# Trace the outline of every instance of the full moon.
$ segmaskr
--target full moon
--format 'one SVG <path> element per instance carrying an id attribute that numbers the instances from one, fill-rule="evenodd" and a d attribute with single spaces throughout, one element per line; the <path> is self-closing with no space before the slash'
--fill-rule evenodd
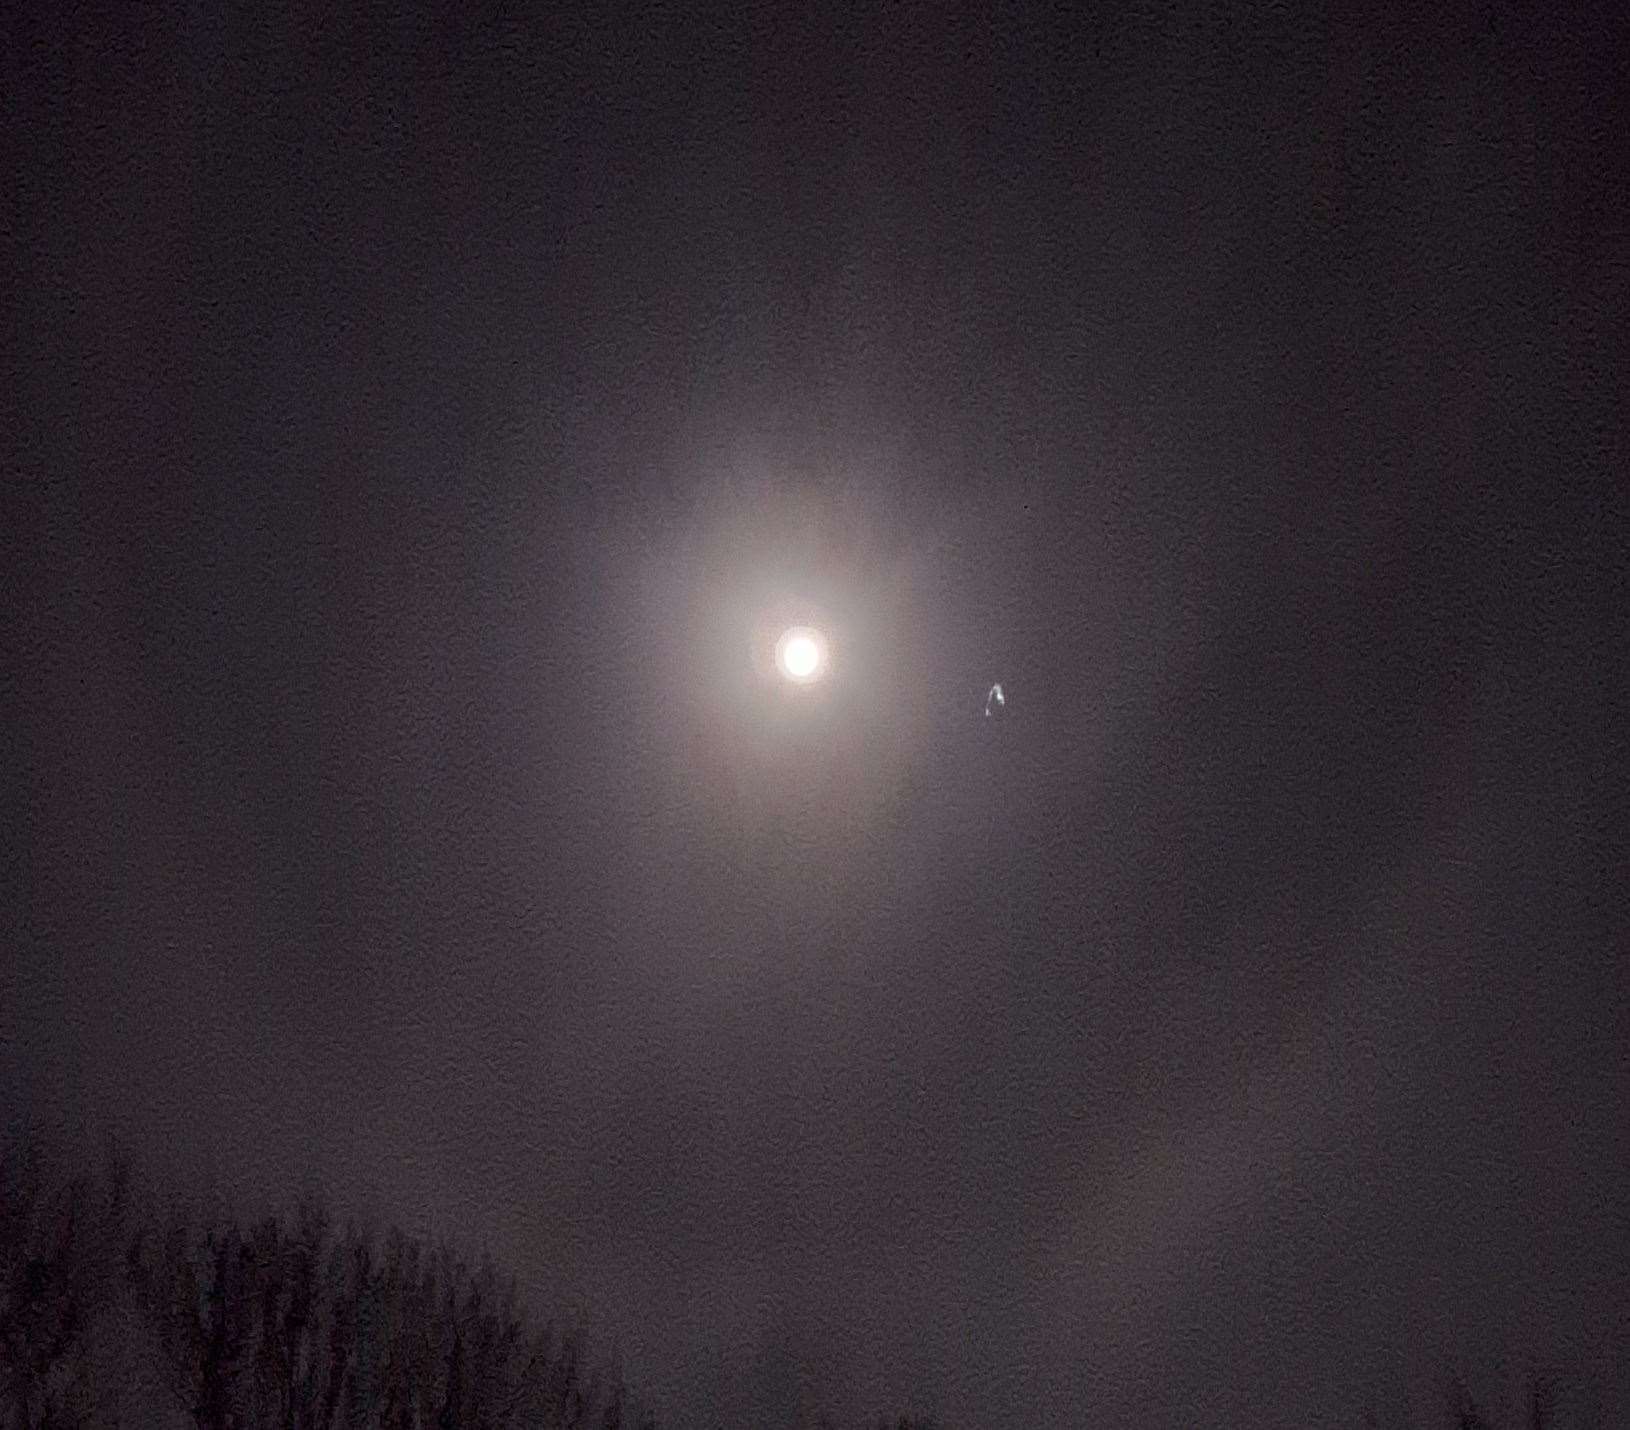
<path id="1" fill-rule="evenodd" d="M 825 643 L 819 632 L 809 627 L 793 627 L 784 632 L 777 643 L 776 656 L 778 666 L 786 677 L 798 683 L 807 683 L 816 679 L 822 674 L 826 661 Z"/>

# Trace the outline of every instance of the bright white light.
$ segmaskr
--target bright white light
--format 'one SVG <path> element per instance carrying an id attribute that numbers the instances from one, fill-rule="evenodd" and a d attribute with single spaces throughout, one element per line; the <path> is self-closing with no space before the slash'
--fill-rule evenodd
<path id="1" fill-rule="evenodd" d="M 783 653 L 783 657 L 788 673 L 796 677 L 806 677 L 813 673 L 818 663 L 819 657 L 818 650 L 814 642 L 806 637 L 799 636 L 789 641 Z"/>
<path id="2" fill-rule="evenodd" d="M 794 627 L 783 633 L 777 644 L 776 656 L 778 666 L 788 678 L 801 683 L 806 683 L 815 679 L 821 674 L 825 663 L 824 641 L 818 632 L 808 627 Z"/>

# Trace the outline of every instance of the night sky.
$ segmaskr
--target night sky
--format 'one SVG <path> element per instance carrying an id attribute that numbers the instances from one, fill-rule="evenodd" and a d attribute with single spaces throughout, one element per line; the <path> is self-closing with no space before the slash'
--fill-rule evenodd
<path id="1" fill-rule="evenodd" d="M 3 781 L 0 1116 L 54 1123 L 88 1149 L 112 1132 L 172 1177 L 267 1208 L 316 1180 L 338 1204 L 494 1249 L 542 1314 L 576 1314 L 670 1422 L 758 1427 L 911 1408 L 961 1427 L 1340 1423 L 1429 1409 L 1450 1374 L 1512 1397 L 1531 1368 L 1598 1389 L 1607 1424 L 1630 1424 L 1630 981 L 1625 972 L 1629 452 L 1621 396 L 1630 301 L 1625 20 L 1602 8 L 1493 3 L 1420 9 L 1114 5 L 1099 13 L 652 7 L 8 5 L 0 22 L 0 609 Z M 797 622 L 827 635 L 830 667 L 806 688 L 780 678 L 767 652 Z"/>

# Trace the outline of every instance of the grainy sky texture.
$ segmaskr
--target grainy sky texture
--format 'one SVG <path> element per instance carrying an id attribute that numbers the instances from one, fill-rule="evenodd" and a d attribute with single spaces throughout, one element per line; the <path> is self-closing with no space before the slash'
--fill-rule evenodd
<path id="1" fill-rule="evenodd" d="M 1511 1391 L 1531 1366 L 1598 1387 L 1609 1424 L 1630 1420 L 1625 814 L 1627 252 L 1625 22 L 1612 8 L 1448 3 L 1403 20 L 1390 8 L 1141 4 L 1074 13 L 772 7 L 10 5 L 0 20 L 5 916 L 0 965 L 0 1107 L 94 1140 L 110 1129 L 182 1177 L 281 1206 L 312 1176 L 340 1203 L 492 1244 L 546 1311 L 574 1307 L 671 1418 L 741 1428 L 915 1407 L 962 1426 L 1345 1424 L 1429 1408 L 1448 1374 Z M 799 621 L 828 634 L 829 676 L 796 692 L 761 667 L 779 629 Z"/>

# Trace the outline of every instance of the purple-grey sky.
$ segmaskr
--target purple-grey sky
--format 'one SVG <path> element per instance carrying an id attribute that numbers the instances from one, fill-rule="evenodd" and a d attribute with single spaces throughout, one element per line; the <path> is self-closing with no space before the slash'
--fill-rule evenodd
<path id="1" fill-rule="evenodd" d="M 1430 1407 L 1449 1374 L 1512 1392 L 1531 1366 L 1598 1389 L 1610 1423 L 1630 1420 L 1625 904 L 1626 441 L 1618 383 L 1628 300 L 1623 19 L 1498 3 L 1320 18 L 1294 7 L 1150 5 L 1075 14 L 661 8 L 13 6 L 0 22 L 4 243 L 5 948 L 0 953 L 0 1109 L 127 1142 L 254 1205 L 284 1204 L 313 1176 L 340 1204 L 492 1245 L 545 1313 L 573 1310 L 674 1421 L 735 1427 L 915 1407 L 959 1425 L 1334 1425 Z M 767 641 L 799 621 L 831 640 L 828 677 L 796 692 L 763 669 Z"/>

